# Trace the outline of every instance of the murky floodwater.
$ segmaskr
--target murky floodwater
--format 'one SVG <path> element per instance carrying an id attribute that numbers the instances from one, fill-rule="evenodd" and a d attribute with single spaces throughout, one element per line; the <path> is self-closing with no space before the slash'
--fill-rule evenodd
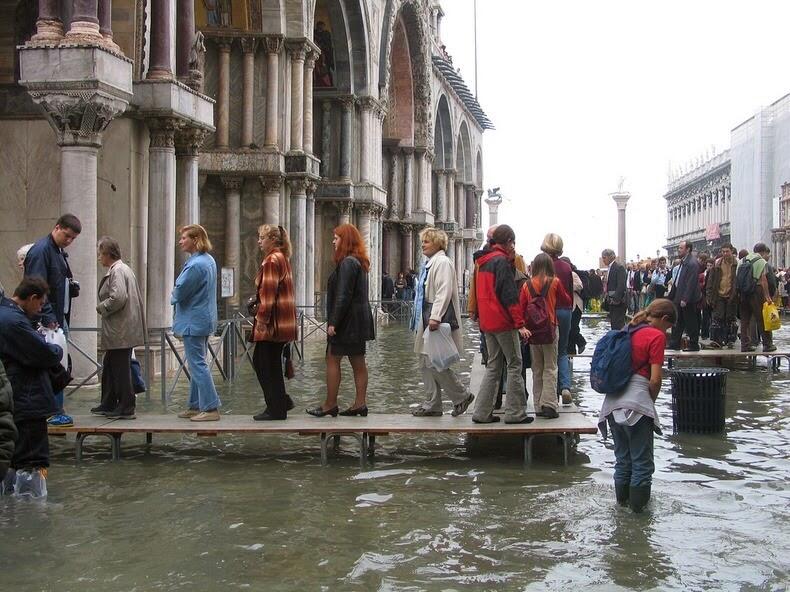
<path id="1" fill-rule="evenodd" d="M 611 483 L 614 453 L 598 436 L 583 436 L 569 467 L 562 467 L 560 448 L 544 441 L 530 470 L 523 471 L 517 446 L 468 450 L 464 436 L 417 436 L 380 438 L 376 463 L 366 472 L 360 472 L 353 440 L 327 468 L 321 468 L 317 437 L 228 437 L 157 436 L 149 453 L 141 436 L 125 436 L 123 462 L 110 463 L 108 442 L 94 439 L 82 464 L 75 463 L 73 440 L 54 439 L 48 501 L 42 504 L 0 498 L 0 590 L 88 591 L 253 589 L 258 590 L 574 590 L 580 585 L 592 590 L 786 590 L 790 571 L 790 412 L 787 365 L 780 373 L 735 371 L 728 377 L 727 434 L 715 436 L 673 436 L 668 389 L 658 399 L 666 435 L 656 439 L 657 468 L 650 511 L 640 516 L 615 506 Z M 369 403 L 372 412 L 404 412 L 421 398 L 407 329 L 395 325 L 383 328 L 369 354 L 371 381 Z M 323 343 L 308 345 L 307 359 L 288 389 L 300 409 L 320 400 L 323 386 Z M 261 410 L 262 398 L 251 369 L 244 367 L 238 382 L 223 389 L 224 413 L 247 414 Z M 589 388 L 582 360 L 573 376 L 578 403 L 589 416 L 596 417 L 602 397 Z M 74 396 L 69 411 L 84 414 L 99 396 L 89 391 Z M 585 320 L 584 332 L 592 342 L 605 331 L 605 323 Z M 157 391 L 138 405 L 138 412 L 161 412 Z M 463 370 L 468 381 L 475 344 L 471 331 Z M 184 402 L 183 385 L 170 408 L 175 412 Z M 350 383 L 343 385 L 343 404 L 352 402 Z M 790 330 L 776 335 L 778 344 L 790 343 Z"/>

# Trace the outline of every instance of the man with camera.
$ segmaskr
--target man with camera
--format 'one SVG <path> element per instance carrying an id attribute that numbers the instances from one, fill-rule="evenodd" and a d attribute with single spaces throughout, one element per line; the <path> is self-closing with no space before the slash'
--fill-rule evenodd
<path id="1" fill-rule="evenodd" d="M 63 214 L 57 221 L 51 233 L 35 242 L 28 252 L 24 262 L 24 278 L 37 277 L 43 279 L 49 287 L 49 298 L 42 308 L 38 319 L 42 325 L 53 329 L 60 326 L 67 335 L 71 308 L 71 300 L 79 296 L 80 285 L 74 278 L 68 263 L 68 254 L 64 251 L 78 236 L 82 229 L 81 223 L 77 217 L 72 214 Z M 64 412 L 64 393 L 61 391 L 54 394 L 59 411 L 49 419 L 48 424 L 54 426 L 73 426 L 73 419 Z"/>

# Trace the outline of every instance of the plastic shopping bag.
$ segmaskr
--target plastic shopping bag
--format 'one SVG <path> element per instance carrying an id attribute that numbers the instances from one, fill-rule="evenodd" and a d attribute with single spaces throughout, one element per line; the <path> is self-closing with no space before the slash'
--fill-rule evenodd
<path id="1" fill-rule="evenodd" d="M 774 331 L 781 328 L 781 321 L 777 307 L 772 303 L 764 302 L 762 311 L 764 331 Z"/>
<path id="2" fill-rule="evenodd" d="M 67 339 L 62 329 L 63 328 L 51 329 L 43 326 L 40 331 L 44 336 L 45 341 L 48 343 L 52 343 L 58 345 L 62 350 L 63 354 L 60 362 L 64 369 L 68 369 L 68 346 Z"/>
<path id="3" fill-rule="evenodd" d="M 437 331 L 432 331 L 428 328 L 425 329 L 423 336 L 425 346 L 424 351 L 428 357 L 430 366 L 440 371 L 448 369 L 451 365 L 460 360 L 460 355 L 454 341 L 451 336 L 451 329 L 449 323 L 441 323 Z"/>

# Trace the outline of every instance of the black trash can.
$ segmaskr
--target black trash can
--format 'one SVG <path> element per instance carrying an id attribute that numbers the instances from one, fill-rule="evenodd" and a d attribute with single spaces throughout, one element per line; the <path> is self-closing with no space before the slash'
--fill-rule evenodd
<path id="1" fill-rule="evenodd" d="M 725 421 L 725 404 L 727 368 L 683 368 L 671 371 L 673 422 L 674 432 L 705 433 L 717 433 L 724 431 Z"/>

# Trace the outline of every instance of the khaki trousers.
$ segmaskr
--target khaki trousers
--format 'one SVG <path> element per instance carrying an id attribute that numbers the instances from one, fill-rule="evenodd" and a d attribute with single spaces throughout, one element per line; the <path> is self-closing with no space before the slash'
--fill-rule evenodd
<path id="1" fill-rule="evenodd" d="M 421 353 L 419 363 L 427 398 L 419 407 L 429 411 L 442 412 L 442 390 L 446 393 L 453 405 L 462 403 L 469 397 L 470 393 L 462 384 L 452 368 L 441 371 L 428 366 L 428 356 Z"/>
<path id="2" fill-rule="evenodd" d="M 503 367 L 506 367 L 507 383 L 505 410 L 505 423 L 518 423 L 526 417 L 526 396 L 523 378 L 521 374 L 522 366 L 521 350 L 518 331 L 513 330 L 496 333 L 484 333 L 488 350 L 488 360 L 474 409 L 473 419 L 479 422 L 490 422 L 492 417 L 497 384 L 501 377 Z"/>
<path id="3" fill-rule="evenodd" d="M 541 407 L 545 406 L 558 410 L 558 404 L 556 388 L 558 373 L 557 358 L 558 342 L 556 330 L 552 344 L 538 345 L 530 345 L 530 352 L 532 360 L 533 391 L 535 410 L 540 411 Z"/>

